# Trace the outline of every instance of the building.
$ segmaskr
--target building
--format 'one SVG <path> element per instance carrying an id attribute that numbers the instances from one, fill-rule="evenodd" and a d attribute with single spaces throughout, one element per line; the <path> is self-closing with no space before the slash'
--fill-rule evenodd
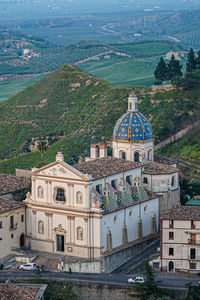
<path id="1" fill-rule="evenodd" d="M 0 173 L 0 197 L 8 199 L 19 200 L 24 200 L 26 195 L 26 191 L 27 189 L 30 185 L 30 179 L 25 177 L 19 176 L 12 176 L 14 175 Z"/>
<path id="2" fill-rule="evenodd" d="M 148 192 L 144 190 L 140 183 L 142 165 L 127 161 L 111 157 L 105 157 L 71 166 L 64 162 L 62 154 L 58 153 L 56 157 L 56 161 L 39 169 L 32 170 L 32 195 L 29 195 L 26 201 L 27 207 L 27 239 L 33 249 L 46 251 L 87 258 L 94 258 L 101 257 L 102 254 L 120 246 L 149 235 L 155 234 L 158 229 L 159 219 L 159 196 Z M 151 227 L 152 219 L 157 227 Z"/>
<path id="3" fill-rule="evenodd" d="M 175 272 L 195 272 L 195 273 L 200 271 L 200 206 L 176 206 L 167 213 L 165 217 L 161 219 L 161 250 L 160 248 L 161 269 L 162 271 Z"/>
<path id="4" fill-rule="evenodd" d="M 159 230 L 159 223 L 160 213 L 166 213 L 169 208 L 179 203 L 178 169 L 170 165 L 154 162 L 154 146 L 150 124 L 144 116 L 137 111 L 137 97 L 132 93 L 128 99 L 128 111 L 117 122 L 114 128 L 112 145 L 113 151 L 113 157 L 107 156 L 107 146 L 104 140 L 100 143 L 92 144 L 90 150 L 90 157 L 76 165 L 72 166 L 64 162 L 63 153 L 57 152 L 56 161 L 39 169 L 32 169 L 32 194 L 29 194 L 25 202 L 27 206 L 27 242 L 33 249 L 86 258 L 98 258 L 105 254 L 129 243 L 154 234 Z"/>
<path id="5" fill-rule="evenodd" d="M 23 247 L 25 244 L 25 206 L 23 203 L 16 201 L 13 200 L 0 198 L 0 258 L 2 258 L 8 255 L 12 252 L 12 250 L 16 248 Z"/>

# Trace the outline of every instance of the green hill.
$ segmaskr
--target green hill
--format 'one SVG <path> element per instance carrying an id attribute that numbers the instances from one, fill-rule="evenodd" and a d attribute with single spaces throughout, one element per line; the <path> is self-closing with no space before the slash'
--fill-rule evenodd
<path id="1" fill-rule="evenodd" d="M 91 138 L 94 134 L 99 141 L 104 134 L 109 141 L 112 136 L 112 131 L 116 121 L 127 109 L 127 98 L 131 88 L 115 88 L 105 81 L 101 80 L 86 73 L 71 65 L 65 65 L 48 75 L 32 86 L 19 93 L 10 99 L 0 104 L 0 112 L 1 116 L 0 125 L 0 159 L 10 158 L 0 162 L 0 172 L 14 172 L 14 168 L 30 168 L 41 164 L 39 151 L 22 154 L 35 145 L 38 140 L 48 140 L 50 146 L 48 150 L 44 155 L 43 163 L 47 163 L 54 160 L 57 151 L 62 151 L 66 159 L 64 160 L 72 163 L 77 161 L 79 154 L 88 152 Z M 163 91 L 153 92 L 149 89 L 142 89 L 137 91 L 138 97 L 140 101 L 139 107 L 141 112 L 148 118 L 151 123 L 156 143 L 165 139 L 190 124 L 199 119 L 200 95 L 200 88 L 196 87 L 193 91 L 185 91 L 181 89 L 174 89 L 167 91 Z M 190 157 L 190 151 L 186 154 Z M 190 146 L 189 140 L 187 145 Z"/>

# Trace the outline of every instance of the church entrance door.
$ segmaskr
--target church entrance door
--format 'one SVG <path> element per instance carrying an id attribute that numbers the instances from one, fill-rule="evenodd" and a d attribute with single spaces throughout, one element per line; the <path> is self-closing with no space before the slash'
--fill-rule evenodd
<path id="1" fill-rule="evenodd" d="M 65 252 L 64 251 L 64 236 L 62 235 L 56 235 L 56 237 L 57 251 Z"/>

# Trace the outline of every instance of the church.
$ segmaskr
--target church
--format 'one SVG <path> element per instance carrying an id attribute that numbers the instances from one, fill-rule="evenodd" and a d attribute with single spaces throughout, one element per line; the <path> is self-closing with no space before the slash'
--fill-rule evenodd
<path id="1" fill-rule="evenodd" d="M 128 110 L 116 123 L 113 131 L 112 146 L 113 156 L 107 156 L 107 146 L 105 141 L 90 146 L 90 157 L 77 164 L 72 166 L 64 162 L 64 158 L 61 152 L 57 153 L 55 161 L 38 169 L 33 168 L 31 172 L 32 180 L 32 192 L 27 194 L 25 202 L 27 209 L 27 243 L 32 249 L 88 259 L 97 259 L 108 253 L 111 253 L 120 247 L 126 247 L 133 242 L 155 234 L 159 231 L 160 216 L 179 203 L 180 199 L 179 193 L 178 170 L 173 162 L 169 159 L 154 156 L 154 145 L 151 126 L 147 120 L 138 110 L 137 96 L 132 92 L 128 99 Z"/>

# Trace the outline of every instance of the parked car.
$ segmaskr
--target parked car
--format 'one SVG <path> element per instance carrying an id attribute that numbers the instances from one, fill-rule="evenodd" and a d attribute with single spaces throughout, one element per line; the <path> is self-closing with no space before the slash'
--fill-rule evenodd
<path id="1" fill-rule="evenodd" d="M 35 263 L 25 263 L 27 264 L 23 264 L 19 266 L 19 269 L 22 270 L 26 270 L 31 271 L 35 269 L 36 265 Z"/>
<path id="2" fill-rule="evenodd" d="M 128 281 L 129 284 L 140 283 L 144 283 L 145 281 L 143 277 L 132 277 L 134 278 L 129 278 Z"/>

